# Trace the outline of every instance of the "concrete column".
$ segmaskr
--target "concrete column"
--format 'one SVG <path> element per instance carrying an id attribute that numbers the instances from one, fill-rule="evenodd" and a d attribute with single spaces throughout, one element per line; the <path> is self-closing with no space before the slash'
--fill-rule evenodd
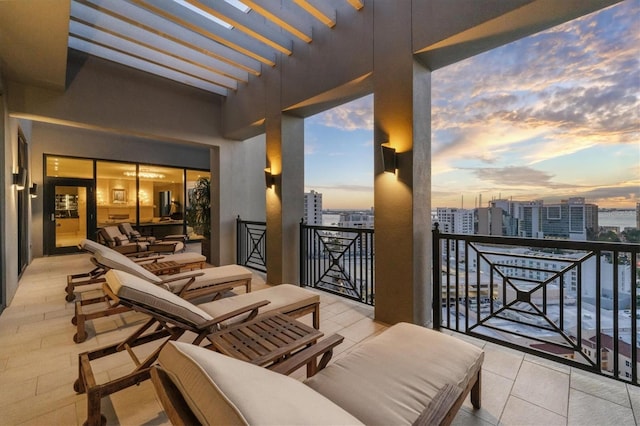
<path id="1" fill-rule="evenodd" d="M 304 119 L 283 114 L 280 108 L 280 86 L 270 82 L 267 92 L 266 137 L 266 166 L 274 177 L 274 186 L 266 188 L 267 257 L 267 282 L 271 284 L 291 283 L 295 284 L 299 283 L 299 223 L 304 213 Z M 279 81 L 279 75 L 272 78 Z"/>
<path id="2" fill-rule="evenodd" d="M 375 319 L 391 324 L 404 321 L 425 325 L 429 323 L 431 317 L 430 252 L 430 71 L 414 60 L 411 41 L 412 31 L 411 1 L 404 0 L 391 2 L 374 2 L 374 158 L 375 254 L 376 285 L 375 300 Z M 379 146 L 386 142 L 397 151 L 397 173 L 384 173 Z"/>

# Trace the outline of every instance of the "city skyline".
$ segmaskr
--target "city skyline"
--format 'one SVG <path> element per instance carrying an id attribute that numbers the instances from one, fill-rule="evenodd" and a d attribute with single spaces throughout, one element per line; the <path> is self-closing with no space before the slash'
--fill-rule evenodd
<path id="1" fill-rule="evenodd" d="M 460 62 L 432 73 L 432 207 L 475 207 L 482 196 L 482 204 L 499 197 L 519 201 L 543 199 L 548 203 L 571 197 L 581 197 L 604 208 L 633 208 L 640 199 L 640 99 L 640 31 L 636 23 L 640 21 L 640 0 L 626 0 L 620 4 Z M 305 123 L 305 191 L 314 189 L 324 194 L 325 208 L 343 208 L 366 209 L 373 206 L 373 99 L 371 95 L 309 118 Z"/>

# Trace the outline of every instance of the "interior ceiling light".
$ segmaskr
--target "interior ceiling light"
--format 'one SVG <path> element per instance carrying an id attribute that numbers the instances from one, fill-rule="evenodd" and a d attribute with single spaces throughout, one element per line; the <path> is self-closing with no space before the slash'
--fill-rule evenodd
<path id="1" fill-rule="evenodd" d="M 164 174 L 152 172 L 140 171 L 137 175 L 137 176 L 141 178 L 156 179 L 162 179 L 166 177 Z M 125 171 L 123 174 L 126 176 L 131 177 L 135 177 L 136 173 L 131 171 Z"/>

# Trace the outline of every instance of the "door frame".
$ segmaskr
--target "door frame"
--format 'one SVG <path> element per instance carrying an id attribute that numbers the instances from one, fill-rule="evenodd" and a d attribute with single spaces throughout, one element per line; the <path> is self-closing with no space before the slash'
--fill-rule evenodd
<path id="1" fill-rule="evenodd" d="M 56 247 L 56 232 L 55 219 L 55 190 L 56 186 L 68 186 L 85 187 L 87 191 L 87 198 L 86 227 L 88 239 L 95 239 L 96 225 L 95 179 L 93 179 L 47 177 L 44 182 L 43 195 L 43 243 L 44 255 L 50 255 L 79 252 L 80 250 L 77 246 L 67 247 Z"/>

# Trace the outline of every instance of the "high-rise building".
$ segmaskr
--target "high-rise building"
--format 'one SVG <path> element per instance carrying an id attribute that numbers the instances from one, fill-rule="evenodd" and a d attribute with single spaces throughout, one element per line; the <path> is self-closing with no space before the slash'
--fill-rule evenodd
<path id="1" fill-rule="evenodd" d="M 541 200 L 535 200 L 533 201 L 521 202 L 515 203 L 516 207 L 514 210 L 515 217 L 518 223 L 518 236 L 525 238 L 543 238 L 544 236 L 542 229 L 541 220 L 543 201 Z"/>
<path id="2" fill-rule="evenodd" d="M 636 203 L 636 228 L 639 229 L 640 229 L 640 202 Z"/>
<path id="3" fill-rule="evenodd" d="M 340 214 L 339 227 L 350 228 L 355 228 L 374 229 L 374 217 L 373 213 L 349 212 Z"/>
<path id="4" fill-rule="evenodd" d="M 474 234 L 474 209 L 445 208 L 439 207 L 436 211 L 437 220 L 440 226 L 439 227 L 440 231 L 445 233 L 468 234 Z"/>
<path id="5" fill-rule="evenodd" d="M 322 225 L 322 194 L 312 190 L 310 192 L 304 194 L 304 222 L 309 225 Z"/>
<path id="6" fill-rule="evenodd" d="M 587 208 L 582 197 L 576 197 L 563 200 L 559 203 L 544 205 L 542 209 L 542 216 L 541 218 L 543 235 L 548 238 L 553 238 L 575 240 L 587 240 L 587 209 L 592 214 L 593 205 Z M 591 226 L 593 223 L 593 219 L 591 219 Z M 597 215 L 597 205 L 596 207 L 596 217 Z"/>
<path id="7" fill-rule="evenodd" d="M 489 203 L 489 207 L 481 207 L 477 209 L 477 226 L 476 233 L 483 235 L 508 236 L 518 236 L 518 222 L 514 215 L 514 208 L 519 204 L 508 200 L 500 199 L 498 200 L 493 200 Z"/>

